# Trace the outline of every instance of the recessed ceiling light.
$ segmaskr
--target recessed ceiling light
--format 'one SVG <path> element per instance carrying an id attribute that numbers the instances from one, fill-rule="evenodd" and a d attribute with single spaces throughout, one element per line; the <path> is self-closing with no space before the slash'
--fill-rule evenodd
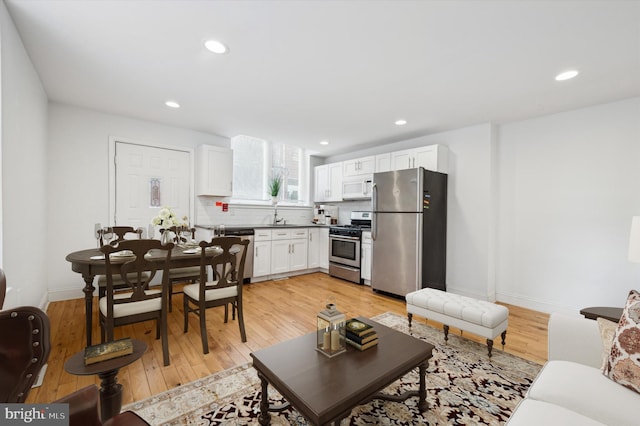
<path id="1" fill-rule="evenodd" d="M 320 144 L 323 145 L 327 145 L 330 143 L 327 141 L 321 141 Z"/>
<path id="2" fill-rule="evenodd" d="M 403 125 L 407 124 L 407 121 L 403 119 L 398 119 L 400 120 L 395 121 L 395 125 L 399 126 L 403 126 Z"/>
<path id="3" fill-rule="evenodd" d="M 177 102 L 173 101 L 169 101 L 165 102 L 165 105 L 171 108 L 180 108 L 180 106 Z"/>
<path id="4" fill-rule="evenodd" d="M 571 79 L 577 76 L 579 72 L 575 70 L 568 70 L 557 75 L 555 78 L 556 81 L 562 81 Z"/>
<path id="5" fill-rule="evenodd" d="M 207 40 L 205 43 L 205 47 L 210 51 L 217 54 L 223 54 L 227 52 L 228 50 L 227 46 L 222 43 L 222 42 L 215 40 Z"/>

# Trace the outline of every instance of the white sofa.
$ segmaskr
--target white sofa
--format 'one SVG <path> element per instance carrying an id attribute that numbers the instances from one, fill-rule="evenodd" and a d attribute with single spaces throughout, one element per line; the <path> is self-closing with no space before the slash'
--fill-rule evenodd
<path id="1" fill-rule="evenodd" d="M 518 405 L 507 423 L 508 426 L 573 425 L 588 426 L 595 425 L 636 426 L 640 424 L 640 417 L 637 410 L 640 405 L 640 394 L 617 384 L 602 374 L 601 368 L 603 347 L 597 322 L 593 320 L 559 314 L 552 314 L 549 321 L 549 359 L 535 379 L 524 400 Z"/>

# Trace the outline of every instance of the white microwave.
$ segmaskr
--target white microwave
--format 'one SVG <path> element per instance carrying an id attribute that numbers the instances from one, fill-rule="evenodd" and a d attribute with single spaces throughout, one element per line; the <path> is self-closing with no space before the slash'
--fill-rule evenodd
<path id="1" fill-rule="evenodd" d="M 344 179 L 342 186 L 343 193 L 342 198 L 345 200 L 370 199 L 372 191 L 372 175 L 367 177 L 361 177 L 353 179 Z"/>

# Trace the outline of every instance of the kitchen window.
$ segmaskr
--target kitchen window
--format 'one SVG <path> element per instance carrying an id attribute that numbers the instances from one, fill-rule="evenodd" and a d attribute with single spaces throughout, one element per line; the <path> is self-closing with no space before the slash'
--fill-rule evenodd
<path id="1" fill-rule="evenodd" d="M 233 192 L 232 201 L 249 203 L 254 202 L 271 202 L 271 198 L 268 192 L 268 181 L 271 176 L 276 175 L 282 176 L 282 187 L 279 199 L 282 203 L 295 204 L 306 204 L 308 197 L 308 173 L 309 155 L 301 148 L 286 144 L 270 142 L 259 138 L 243 135 L 231 137 L 231 147 L 234 153 L 233 158 Z"/>

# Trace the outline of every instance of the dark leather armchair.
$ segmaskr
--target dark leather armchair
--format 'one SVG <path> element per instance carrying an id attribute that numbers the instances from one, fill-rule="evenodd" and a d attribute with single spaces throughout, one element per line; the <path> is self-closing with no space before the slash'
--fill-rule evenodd
<path id="1" fill-rule="evenodd" d="M 142 426 L 149 424 L 132 411 L 125 411 L 113 417 L 102 423 L 99 416 L 99 391 L 96 385 L 90 385 L 54 402 L 57 403 L 69 403 L 69 410 L 70 426 Z"/>
<path id="2" fill-rule="evenodd" d="M 50 323 L 46 314 L 38 308 L 26 306 L 0 312 L 0 403 L 24 403 L 33 384 L 43 366 L 47 361 L 51 350 L 50 335 Z M 99 396 L 97 386 L 94 385 L 81 389 L 55 402 L 69 403 L 70 426 L 84 426 L 101 425 L 98 408 Z M 119 425 L 143 426 L 149 424 L 132 412 L 123 412 L 103 424 L 112 426 Z"/>
<path id="3" fill-rule="evenodd" d="M 1 267 L 0 270 L 0 310 L 2 310 L 4 303 L 6 292 L 6 277 Z"/>
<path id="4" fill-rule="evenodd" d="M 50 328 L 48 316 L 40 309 L 33 307 L 20 307 L 0 312 L 0 402 L 11 403 L 20 403 L 24 402 L 42 367 L 46 363 L 51 349 L 50 340 Z"/>

